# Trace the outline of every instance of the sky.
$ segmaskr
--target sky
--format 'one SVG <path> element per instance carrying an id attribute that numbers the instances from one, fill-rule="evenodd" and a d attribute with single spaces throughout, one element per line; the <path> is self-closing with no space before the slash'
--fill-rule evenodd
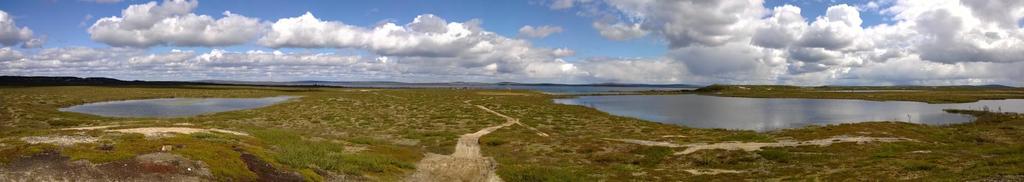
<path id="1" fill-rule="evenodd" d="M 927 85 L 1000 84 L 1024 87 L 1024 32 L 1021 28 L 1024 0 L 746 0 L 724 1 L 688 0 L 645 0 L 399 1 L 395 0 L 363 1 L 180 0 L 12 0 L 0 2 L 0 75 L 106 77 L 130 80 L 363 81 L 444 82 L 460 81 L 489 82 L 707 84 L 878 85 Z"/>

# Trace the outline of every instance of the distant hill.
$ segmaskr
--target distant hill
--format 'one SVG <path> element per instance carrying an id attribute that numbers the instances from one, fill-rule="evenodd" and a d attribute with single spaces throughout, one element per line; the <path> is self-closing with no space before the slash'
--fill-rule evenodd
<path id="1" fill-rule="evenodd" d="M 887 86 L 846 86 L 838 85 L 816 86 L 802 86 L 780 85 L 728 85 L 716 84 L 699 88 L 694 91 L 703 92 L 716 92 L 730 90 L 814 90 L 989 90 L 1012 89 L 1020 89 L 1016 87 L 1002 85 L 960 85 L 938 86 L 903 85 Z"/>
<path id="2" fill-rule="evenodd" d="M 0 76 L 0 85 L 5 86 L 48 86 L 93 85 L 197 85 L 210 84 L 208 83 L 187 82 L 165 81 L 141 81 L 137 80 L 133 81 L 127 81 L 109 78 L 99 77 L 89 77 L 85 78 L 77 77 L 57 77 L 35 76 Z"/>
<path id="3" fill-rule="evenodd" d="M 1014 89 L 1019 88 L 1010 86 L 994 84 L 988 85 L 957 85 L 935 86 L 909 85 L 880 86 L 838 86 L 834 85 L 817 87 L 815 88 L 824 89 L 851 90 L 879 90 L 883 89 L 896 90 L 917 90 L 940 89 Z"/>

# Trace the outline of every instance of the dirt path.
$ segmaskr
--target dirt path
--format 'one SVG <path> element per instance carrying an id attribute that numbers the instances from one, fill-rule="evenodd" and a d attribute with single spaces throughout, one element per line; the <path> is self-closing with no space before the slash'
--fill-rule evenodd
<path id="1" fill-rule="evenodd" d="M 827 146 L 835 143 L 854 142 L 858 143 L 877 142 L 887 142 L 910 141 L 915 141 L 910 139 L 902 138 L 876 137 L 854 136 L 835 136 L 830 138 L 802 141 L 797 141 L 787 140 L 775 142 L 728 142 L 708 144 L 704 143 L 699 143 L 682 145 L 665 142 L 628 139 L 610 139 L 606 138 L 606 140 L 617 141 L 648 146 L 658 146 L 674 148 L 680 148 L 685 147 L 686 149 L 680 152 L 676 152 L 675 155 L 681 155 L 690 154 L 702 150 L 720 149 L 731 150 L 757 151 L 764 147 L 784 147 L 807 146 Z"/>
<path id="2" fill-rule="evenodd" d="M 736 173 L 743 173 L 743 171 L 734 170 L 720 169 L 687 169 L 683 171 L 685 171 L 694 175 L 715 175 L 719 174 Z"/>
<path id="3" fill-rule="evenodd" d="M 228 130 L 212 128 L 207 129 L 205 128 L 179 127 L 147 127 L 127 128 L 110 130 L 110 128 L 119 127 L 124 125 L 107 125 L 105 126 L 77 127 L 73 128 L 65 128 L 60 130 L 101 130 L 126 133 L 137 133 L 152 137 L 153 136 L 161 136 L 172 133 L 181 134 L 190 134 L 200 132 L 213 132 L 224 133 L 242 136 L 249 136 L 248 134 L 240 132 Z M 191 124 L 185 123 L 174 124 L 180 126 L 191 126 Z"/>
<path id="4" fill-rule="evenodd" d="M 518 119 L 510 117 L 492 110 L 482 105 L 473 105 L 481 109 L 506 119 L 506 122 L 498 125 L 485 128 L 473 133 L 464 134 L 459 137 L 454 153 L 450 155 L 429 154 L 416 165 L 417 169 L 406 181 L 477 181 L 498 182 L 502 181 L 495 173 L 497 164 L 491 157 L 485 157 L 480 154 L 479 138 L 501 128 L 510 126 L 516 124 L 530 128 L 542 136 L 548 136 L 547 134 L 528 126 L 521 124 Z M 469 100 L 463 102 L 472 105 Z"/>

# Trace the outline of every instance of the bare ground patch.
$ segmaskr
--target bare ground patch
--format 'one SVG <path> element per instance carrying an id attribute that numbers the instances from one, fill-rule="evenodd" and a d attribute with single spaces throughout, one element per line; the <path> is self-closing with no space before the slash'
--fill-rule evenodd
<path id="1" fill-rule="evenodd" d="M 786 140 L 775 142 L 732 142 L 714 143 L 710 144 L 704 143 L 687 144 L 683 145 L 666 142 L 628 139 L 605 139 L 607 140 L 624 142 L 648 146 L 657 146 L 675 148 L 687 148 L 684 150 L 673 154 L 677 155 L 684 155 L 693 153 L 702 150 L 711 150 L 715 149 L 753 151 L 757 151 L 765 147 L 784 147 L 807 146 L 828 146 L 832 144 L 839 143 L 854 142 L 858 144 L 872 142 L 888 142 L 913 141 L 915 140 L 904 138 L 880 137 L 850 136 L 836 136 L 824 139 L 801 141 Z"/>
<path id="2" fill-rule="evenodd" d="M 87 136 L 73 136 L 62 135 L 58 136 L 36 136 L 22 137 L 21 140 L 27 143 L 32 144 L 42 144 L 40 143 L 53 144 L 63 146 L 68 146 L 80 143 L 92 143 L 98 141 L 99 139 L 95 137 Z"/>
<path id="3" fill-rule="evenodd" d="M 102 164 L 94 164 L 84 160 L 72 161 L 56 152 L 50 151 L 20 158 L 4 166 L 0 166 L 0 179 L 16 181 L 208 181 L 212 178 L 208 169 L 202 162 L 189 160 L 178 155 L 165 153 L 155 153 L 137 156 L 133 159 Z"/>
<path id="4" fill-rule="evenodd" d="M 683 171 L 685 171 L 694 175 L 715 175 L 719 174 L 738 173 L 743 173 L 743 171 L 734 170 L 720 169 L 687 169 Z"/>
<path id="5" fill-rule="evenodd" d="M 122 127 L 122 125 L 95 126 L 87 127 L 65 128 L 60 130 L 101 130 L 126 133 L 137 133 L 142 134 L 148 137 L 156 137 L 163 136 L 167 134 L 189 134 L 201 132 L 208 132 L 223 133 L 244 136 L 250 136 L 246 133 L 221 129 L 212 128 L 210 129 L 202 128 L 184 127 L 187 126 L 194 126 L 191 124 L 174 124 L 181 127 L 142 127 L 134 128 L 112 129 L 109 128 Z"/>

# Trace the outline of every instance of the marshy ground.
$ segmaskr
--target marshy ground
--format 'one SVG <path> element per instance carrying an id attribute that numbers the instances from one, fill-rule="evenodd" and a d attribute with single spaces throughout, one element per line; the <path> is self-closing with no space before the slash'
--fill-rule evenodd
<path id="1" fill-rule="evenodd" d="M 931 126 L 894 122 L 875 122 L 811 127 L 765 132 L 689 128 L 609 115 L 586 107 L 554 104 L 550 99 L 558 97 L 534 92 L 437 89 L 368 89 L 217 86 L 130 86 L 108 87 L 74 86 L 0 87 L 0 179 L 108 181 L 112 180 L 239 181 L 413 181 L 441 179 L 524 181 L 690 181 L 755 179 L 784 180 L 1010 180 L 1024 178 L 1024 116 L 1016 114 L 969 111 L 954 111 L 979 117 L 975 122 L 943 126 Z M 267 107 L 182 118 L 112 118 L 56 111 L 58 108 L 99 101 L 179 97 L 253 98 L 283 95 L 302 97 Z M 1021 90 L 939 90 L 924 94 L 859 92 L 855 93 L 826 92 L 814 97 L 920 101 L 927 102 L 965 102 L 970 100 L 1024 97 Z M 448 178 L 415 178 L 435 168 L 423 167 L 431 161 L 442 163 L 457 158 L 469 160 L 462 167 L 477 171 Z M 759 96 L 770 95 L 739 88 L 727 88 L 703 93 L 733 96 Z"/>

